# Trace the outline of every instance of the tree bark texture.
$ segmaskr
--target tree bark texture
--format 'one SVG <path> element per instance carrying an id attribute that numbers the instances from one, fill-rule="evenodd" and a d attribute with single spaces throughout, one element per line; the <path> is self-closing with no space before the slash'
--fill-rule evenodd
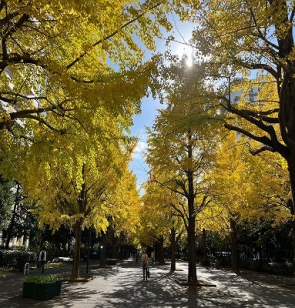
<path id="1" fill-rule="evenodd" d="M 175 272 L 176 268 L 176 233 L 174 228 L 175 227 L 171 228 L 171 263 L 170 272 L 173 273 Z"/>

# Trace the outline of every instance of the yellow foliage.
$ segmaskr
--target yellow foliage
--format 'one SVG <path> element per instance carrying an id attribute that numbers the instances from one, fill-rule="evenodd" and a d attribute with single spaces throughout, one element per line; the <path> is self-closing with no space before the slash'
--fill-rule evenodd
<path id="1" fill-rule="evenodd" d="M 167 19 L 165 10 L 172 9 L 168 1 L 156 2 L 151 0 L 144 2 L 137 0 L 109 1 L 70 1 L 63 0 L 43 1 L 39 0 L 27 1 L 17 1 L 7 0 L 0 10 L 0 17 L 6 30 L 2 33 L 3 51 L 0 58 L 1 70 L 0 92 L 5 108 L 0 108 L 0 130 L 7 129 L 15 136 L 38 138 L 53 131 L 63 132 L 78 124 L 91 130 L 95 124 L 90 121 L 93 115 L 106 111 L 121 119 L 126 126 L 130 126 L 133 114 L 139 112 L 140 100 L 147 92 L 150 73 L 153 68 L 152 64 L 143 62 L 145 48 L 155 48 L 154 39 L 161 36 L 160 27 L 170 28 L 171 26 Z M 84 115 L 91 109 L 94 114 L 89 118 Z"/>
<path id="2" fill-rule="evenodd" d="M 214 183 L 214 201 L 209 208 L 205 209 L 200 218 L 200 227 L 216 231 L 230 232 L 230 220 L 233 219 L 238 225 L 247 222 L 252 222 L 269 221 L 275 224 L 279 223 L 291 217 L 286 207 L 288 196 L 290 197 L 290 188 L 288 182 L 288 174 L 286 169 L 280 165 L 281 158 L 277 155 L 265 153 L 259 157 L 253 157 L 249 152 L 245 138 L 241 137 L 237 137 L 235 132 L 230 132 L 227 137 L 223 139 L 219 153 L 216 158 L 216 166 L 211 176 Z"/>

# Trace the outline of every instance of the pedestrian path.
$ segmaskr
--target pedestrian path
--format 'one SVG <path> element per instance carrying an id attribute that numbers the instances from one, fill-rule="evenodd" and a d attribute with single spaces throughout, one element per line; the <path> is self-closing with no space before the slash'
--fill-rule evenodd
<path id="1" fill-rule="evenodd" d="M 198 307 L 239 308 L 262 308 L 267 307 L 288 308 L 295 307 L 295 289 L 286 288 L 281 285 L 291 285 L 295 282 L 293 278 L 281 277 L 259 274 L 250 274 L 238 276 L 229 271 L 201 268 L 197 269 L 198 278 L 213 283 L 216 287 L 196 287 L 180 286 L 175 280 L 187 277 L 187 263 L 177 263 L 177 271 L 173 274 L 169 274 L 169 265 L 165 266 L 156 265 L 150 267 L 150 277 L 147 281 L 143 281 L 141 267 L 132 258 L 111 268 L 104 269 L 93 266 L 90 267 L 93 279 L 83 283 L 63 283 L 61 295 L 50 300 L 42 301 L 29 298 L 22 298 L 21 291 L 23 275 L 14 275 L 0 280 L 0 308 L 32 308 L 36 307 L 49 308 L 63 308 L 67 307 L 82 308 L 94 308 L 98 307 L 107 308 L 130 308 L 138 307 L 169 308 L 183 307 L 192 308 Z M 70 266 L 59 269 L 48 269 L 47 274 L 59 271 L 62 275 L 70 273 Z"/>

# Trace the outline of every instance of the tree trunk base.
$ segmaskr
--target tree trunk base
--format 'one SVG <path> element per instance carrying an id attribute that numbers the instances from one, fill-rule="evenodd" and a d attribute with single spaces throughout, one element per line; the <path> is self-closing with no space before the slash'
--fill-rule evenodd
<path id="1" fill-rule="evenodd" d="M 215 287 L 217 286 L 209 282 L 204 280 L 190 281 L 183 279 L 177 279 L 175 280 L 179 285 L 188 286 L 193 286 L 204 287 L 202 286 L 211 287 Z"/>

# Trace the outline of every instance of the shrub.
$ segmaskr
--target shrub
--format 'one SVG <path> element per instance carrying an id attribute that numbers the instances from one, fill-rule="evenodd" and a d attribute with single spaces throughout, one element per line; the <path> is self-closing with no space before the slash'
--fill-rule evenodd
<path id="1" fill-rule="evenodd" d="M 264 266 L 264 271 L 271 274 L 274 274 L 286 276 L 292 276 L 294 275 L 294 271 L 291 265 L 286 263 L 276 263 L 272 262 L 274 263 L 269 263 L 265 265 Z"/>
<path id="2" fill-rule="evenodd" d="M 23 270 L 25 263 L 38 261 L 37 260 L 37 255 L 35 252 L 31 252 L 22 250 L 0 250 L 0 265 L 1 267 L 12 268 L 16 270 Z"/>
<path id="3" fill-rule="evenodd" d="M 25 282 L 53 282 L 57 281 L 57 275 L 36 275 L 34 276 L 28 276 L 25 278 Z"/>

